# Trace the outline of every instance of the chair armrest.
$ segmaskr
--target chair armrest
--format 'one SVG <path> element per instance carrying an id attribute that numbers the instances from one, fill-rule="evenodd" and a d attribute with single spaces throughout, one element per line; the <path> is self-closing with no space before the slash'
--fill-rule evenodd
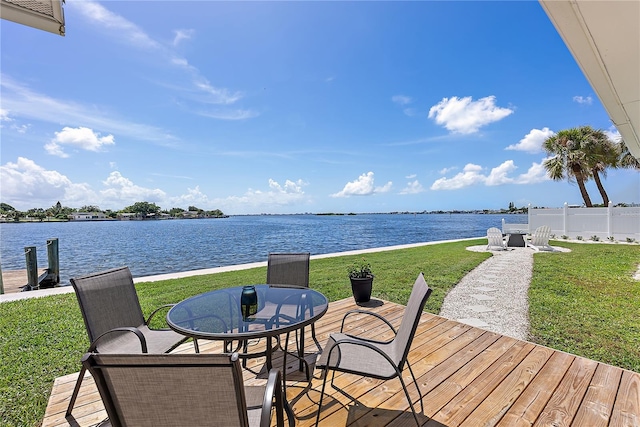
<path id="1" fill-rule="evenodd" d="M 284 418 L 283 414 L 284 406 L 283 396 L 282 375 L 279 369 L 274 368 L 269 371 L 269 375 L 265 391 L 261 414 L 260 427 L 271 427 L 271 413 L 274 400 L 275 398 L 276 420 L 276 425 L 279 427 L 284 427 Z"/>
<path id="2" fill-rule="evenodd" d="M 382 316 L 374 312 L 369 311 L 365 310 L 355 309 L 356 310 L 351 310 L 346 313 L 343 318 L 340 331 L 342 334 L 345 323 L 347 317 L 351 314 L 361 314 L 370 315 L 375 317 L 383 322 L 393 331 L 394 335 L 397 335 L 397 332 L 391 323 Z"/>
<path id="3" fill-rule="evenodd" d="M 165 304 L 155 309 L 148 317 L 145 321 L 145 326 L 150 326 L 150 323 L 153 317 L 160 311 L 164 309 L 170 308 L 176 305 L 177 304 Z M 160 329 L 155 329 L 158 330 L 167 330 L 170 328 L 162 328 Z"/>
<path id="4" fill-rule="evenodd" d="M 142 332 L 138 328 L 132 327 L 118 327 L 105 332 L 96 338 L 91 344 L 89 348 L 88 352 L 95 352 L 98 342 L 102 338 L 107 335 L 111 333 L 118 332 L 130 332 L 135 334 L 139 339 L 141 343 L 141 349 L 143 354 L 148 352 L 147 346 L 146 339 Z"/>
<path id="5" fill-rule="evenodd" d="M 329 349 L 329 353 L 327 359 L 327 363 L 326 367 L 331 368 L 331 357 L 335 348 L 338 352 L 338 363 L 334 368 L 339 368 L 340 359 L 339 355 L 341 346 L 355 345 L 356 346 L 362 346 L 374 351 L 384 357 L 397 372 L 399 370 L 391 358 L 384 352 L 377 347 L 371 344 L 368 341 L 357 338 L 347 338 L 336 341 Z"/>

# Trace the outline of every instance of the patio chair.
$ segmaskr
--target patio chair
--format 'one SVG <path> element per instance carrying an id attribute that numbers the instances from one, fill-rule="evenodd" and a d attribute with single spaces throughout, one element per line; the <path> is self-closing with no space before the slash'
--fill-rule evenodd
<path id="1" fill-rule="evenodd" d="M 409 369 L 420 398 L 421 409 L 424 411 L 421 392 L 407 358 L 424 306 L 432 291 L 426 283 L 422 273 L 420 273 L 413 286 L 400 327 L 396 331 L 388 320 L 376 313 L 358 309 L 347 312 L 343 319 L 340 333 L 331 334 L 323 351 L 316 364 L 317 367 L 323 370 L 323 381 L 319 403 L 316 425 L 318 425 L 326 383 L 329 370 L 333 371 L 331 383 L 334 388 L 333 381 L 336 371 L 360 375 L 377 379 L 386 380 L 398 378 L 401 384 L 416 422 L 421 425 L 402 375 L 405 363 Z M 355 336 L 343 333 L 345 322 L 350 314 L 370 315 L 384 322 L 395 334 L 394 338 L 389 341 L 379 341 Z"/>
<path id="2" fill-rule="evenodd" d="M 267 274 L 266 283 L 271 286 L 276 287 L 309 287 L 309 271 L 310 253 L 305 252 L 301 253 L 269 253 L 268 257 Z M 287 300 L 279 302 L 277 310 L 272 313 L 263 311 L 258 314 L 255 320 L 268 323 L 277 322 L 288 317 L 296 317 L 297 303 L 292 310 L 287 310 Z M 319 351 L 323 350 L 316 337 L 315 330 L 315 326 L 311 323 L 311 329 L 312 337 Z M 307 378 L 310 379 L 310 374 L 308 365 L 306 361 L 300 360 L 306 367 Z M 272 344 L 270 340 L 267 340 L 267 352 L 272 351 Z M 298 342 L 298 335 L 296 331 L 296 344 L 298 348 L 305 343 Z M 299 357 L 295 353 L 294 356 Z"/>
<path id="3" fill-rule="evenodd" d="M 554 251 L 553 247 L 549 245 L 551 230 L 549 226 L 541 226 L 536 229 L 527 243 L 527 246 L 532 248 L 537 251 L 543 250 L 544 251 Z"/>
<path id="4" fill-rule="evenodd" d="M 135 288 L 132 276 L 128 267 L 122 267 L 69 279 L 75 291 L 88 335 L 90 343 L 89 352 L 112 353 L 164 353 L 172 350 L 188 338 L 169 329 L 150 329 L 149 324 L 155 314 L 173 305 L 165 305 L 158 308 L 145 321 Z M 70 416 L 86 370 L 83 365 L 78 378 L 65 416 Z M 194 339 L 194 346 L 198 352 L 197 343 Z"/>
<path id="5" fill-rule="evenodd" d="M 269 253 L 268 257 L 267 278 L 267 284 L 272 286 L 283 287 L 291 286 L 298 287 L 309 287 L 309 273 L 310 253 Z M 311 324 L 312 337 L 320 352 L 322 349 L 316 337 L 314 324 Z"/>
<path id="6" fill-rule="evenodd" d="M 487 229 L 487 237 L 488 241 L 487 250 L 506 250 L 507 246 L 502 234 L 501 230 L 495 227 Z"/>
<path id="7" fill-rule="evenodd" d="M 237 353 L 229 354 L 115 354 L 87 353 L 83 359 L 83 366 L 90 371 L 94 379 L 112 426 L 160 427 L 165 426 L 199 426 L 212 425 L 245 427 L 250 426 L 267 427 L 271 425 L 272 411 L 276 412 L 276 426 L 284 427 L 284 401 L 281 374 L 277 369 L 270 370 L 266 386 L 244 386 L 242 373 Z"/>

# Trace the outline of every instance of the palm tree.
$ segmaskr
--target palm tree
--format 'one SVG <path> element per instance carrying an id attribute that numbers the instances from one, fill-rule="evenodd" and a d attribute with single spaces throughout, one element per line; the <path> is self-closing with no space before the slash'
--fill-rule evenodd
<path id="1" fill-rule="evenodd" d="M 640 171 L 640 159 L 635 158 L 630 152 L 627 146 L 623 140 L 619 140 L 619 149 L 620 155 L 619 159 L 618 166 L 622 168 L 635 169 Z"/>
<path id="2" fill-rule="evenodd" d="M 589 161 L 585 152 L 582 148 L 585 137 L 582 128 L 570 128 L 572 129 L 563 130 L 545 140 L 543 144 L 543 148 L 550 157 L 544 161 L 544 166 L 552 180 L 558 181 L 566 179 L 570 182 L 576 182 L 579 188 L 586 207 L 593 207 L 592 202 L 586 189 L 585 182 L 590 178 L 592 173 Z"/>
<path id="3" fill-rule="evenodd" d="M 609 167 L 617 167 L 620 153 L 619 148 L 614 142 L 610 140 L 603 130 L 596 130 L 587 125 L 580 128 L 583 138 L 582 148 L 584 151 L 591 174 L 602 197 L 603 203 L 606 207 L 609 203 L 609 199 L 600 179 L 600 173 L 605 178 Z"/>

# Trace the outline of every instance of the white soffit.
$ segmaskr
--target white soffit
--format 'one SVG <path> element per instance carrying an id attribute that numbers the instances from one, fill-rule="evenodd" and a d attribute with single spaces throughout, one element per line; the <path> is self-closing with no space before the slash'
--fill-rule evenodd
<path id="1" fill-rule="evenodd" d="M 62 7 L 63 0 L 0 0 L 0 17 L 4 19 L 46 31 L 64 36 L 65 32 L 64 14 Z"/>
<path id="2" fill-rule="evenodd" d="M 640 0 L 539 0 L 542 6 L 593 88 L 631 152 L 635 157 L 640 159 Z"/>

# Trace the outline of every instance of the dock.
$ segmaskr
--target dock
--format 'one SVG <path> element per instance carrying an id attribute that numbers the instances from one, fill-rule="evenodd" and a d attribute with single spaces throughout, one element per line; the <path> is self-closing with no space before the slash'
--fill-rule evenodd
<path id="1" fill-rule="evenodd" d="M 22 288 L 28 284 L 28 274 L 26 269 L 21 270 L 14 270 L 2 271 L 2 281 L 4 289 L 5 294 L 22 292 Z M 39 268 L 38 271 L 38 277 L 42 276 L 48 270 L 45 268 Z"/>

